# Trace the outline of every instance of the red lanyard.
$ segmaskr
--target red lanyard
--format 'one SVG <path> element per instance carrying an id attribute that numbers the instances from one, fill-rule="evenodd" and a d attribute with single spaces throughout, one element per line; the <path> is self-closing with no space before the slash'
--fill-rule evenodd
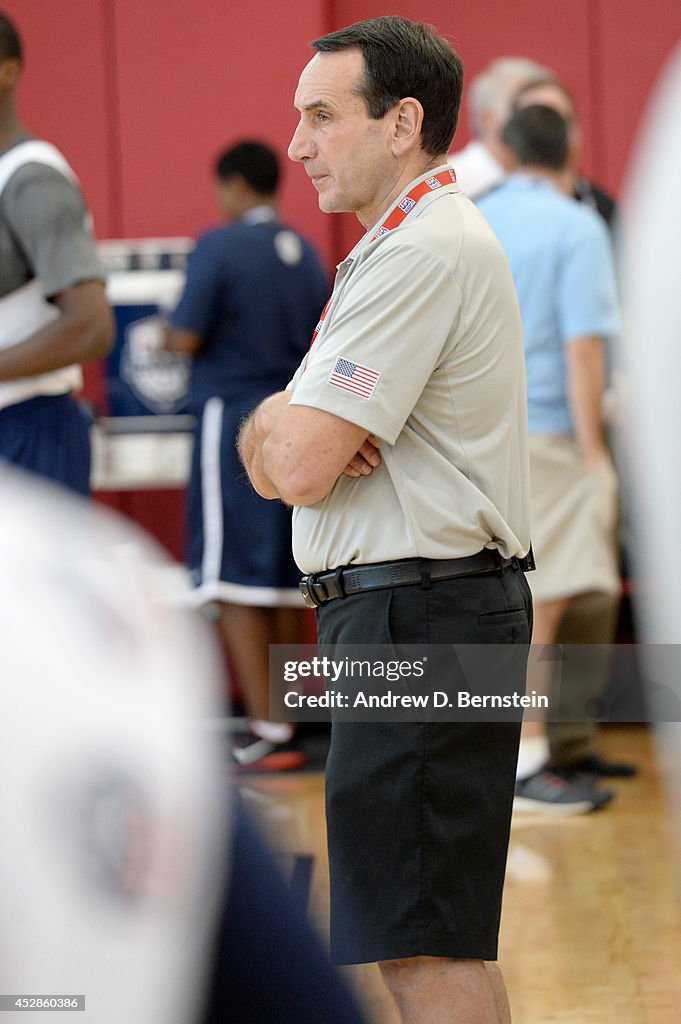
<path id="1" fill-rule="evenodd" d="M 310 342 L 309 348 L 311 348 L 315 341 L 322 327 L 333 296 L 330 296 L 324 307 L 319 320 L 313 332 L 312 338 Z"/>
<path id="2" fill-rule="evenodd" d="M 393 210 L 375 232 L 370 241 L 377 239 L 400 225 L 422 197 L 442 187 L 456 182 L 456 175 L 453 169 L 449 169 L 429 177 L 415 186 L 407 194 Z M 310 344 L 311 348 L 321 330 L 333 296 L 331 296 L 325 306 L 314 330 Z"/>
<path id="3" fill-rule="evenodd" d="M 452 168 L 448 170 L 427 178 L 414 187 L 395 208 L 385 221 L 381 224 L 372 237 L 372 241 L 386 234 L 391 230 L 400 225 L 405 218 L 412 210 L 420 198 L 442 187 L 456 182 L 456 174 Z"/>

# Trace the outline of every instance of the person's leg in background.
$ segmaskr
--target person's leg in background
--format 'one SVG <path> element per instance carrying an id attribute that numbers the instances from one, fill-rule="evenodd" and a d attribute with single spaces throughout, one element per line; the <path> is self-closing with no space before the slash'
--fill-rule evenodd
<path id="1" fill-rule="evenodd" d="M 551 760 L 549 729 L 555 734 L 560 719 L 584 720 L 586 701 L 601 697 L 603 685 L 580 674 L 575 654 L 569 667 L 561 647 L 545 649 L 547 645 L 565 644 L 567 636 L 580 643 L 574 632 L 566 632 L 566 623 L 570 623 L 585 594 L 596 592 L 617 594 L 620 585 L 616 552 L 617 486 L 614 471 L 607 461 L 595 472 L 586 469 L 581 452 L 573 438 L 560 435 L 535 435 L 530 438 L 532 489 L 533 542 L 538 570 L 529 577 L 535 603 L 535 626 L 527 689 L 537 689 L 549 697 L 547 721 L 526 725 L 520 750 L 515 810 L 542 813 L 584 813 L 605 805 L 615 794 L 598 786 L 595 774 L 584 775 Z M 601 623 L 609 629 L 607 634 L 598 630 L 599 615 L 583 634 L 589 644 L 612 642 L 612 623 Z M 551 681 L 560 677 L 560 693 Z M 532 674 L 537 672 L 537 686 Z"/>
<path id="2" fill-rule="evenodd" d="M 552 661 L 537 658 L 540 647 L 555 643 L 561 621 L 568 608 L 569 598 L 558 598 L 551 601 L 534 601 L 534 619 L 532 637 L 533 652 L 528 667 L 527 691 L 543 695 L 550 694 Z M 525 779 L 541 771 L 549 759 L 549 751 L 545 720 L 536 719 L 523 721 L 517 775 L 517 779 Z"/>
<path id="3" fill-rule="evenodd" d="M 304 754 L 293 745 L 294 727 L 290 723 L 271 721 L 269 709 L 269 644 L 286 644 L 297 645 L 303 642 L 304 610 L 282 607 L 262 607 L 220 602 L 219 628 L 226 655 L 238 678 L 239 687 L 249 719 L 249 730 L 242 745 L 236 744 L 232 755 L 241 767 L 262 770 L 285 770 L 301 767 L 307 762 Z"/>
<path id="4" fill-rule="evenodd" d="M 563 724 L 538 719 L 523 722 L 517 772 L 517 783 L 514 810 L 541 813 L 572 814 L 585 813 L 604 805 L 612 798 L 612 791 L 597 788 L 591 779 L 571 770 L 563 772 L 561 764 L 552 764 L 549 743 L 550 728 Z M 559 664 L 564 672 L 564 661 L 547 655 L 541 649 L 557 643 L 561 635 L 562 625 L 577 598 L 564 597 L 546 601 L 535 601 L 531 656 L 528 667 L 527 691 L 549 696 L 549 715 L 568 717 L 563 697 L 571 680 L 563 676 L 559 696 L 551 686 Z M 579 696 L 575 698 L 581 705 L 581 717 L 584 717 L 584 686 L 578 686 Z M 576 706 L 571 699 L 570 708 Z"/>
<path id="5" fill-rule="evenodd" d="M 567 656 L 560 664 L 560 674 L 554 671 L 551 707 L 561 707 L 560 720 L 547 722 L 547 731 L 551 766 L 568 775 L 583 773 L 601 777 L 631 777 L 637 772 L 635 766 L 625 762 L 614 762 L 603 757 L 596 751 L 597 725 L 587 714 L 589 702 L 602 698 L 608 684 L 611 661 L 608 649 L 615 639 L 620 599 L 604 592 L 590 592 L 574 600 L 559 625 L 556 642 L 567 647 Z M 570 656 L 572 645 L 598 645 L 585 659 Z M 552 668 L 558 667 L 554 661 Z"/>

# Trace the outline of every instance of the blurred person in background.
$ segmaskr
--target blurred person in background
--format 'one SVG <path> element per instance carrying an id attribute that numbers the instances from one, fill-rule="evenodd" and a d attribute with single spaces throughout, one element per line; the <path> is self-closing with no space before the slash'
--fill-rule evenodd
<path id="1" fill-rule="evenodd" d="M 514 165 L 514 158 L 501 139 L 501 132 L 512 111 L 526 105 L 539 103 L 553 108 L 564 117 L 568 126 L 569 155 L 564 168 L 554 179 L 562 191 L 597 211 L 612 230 L 616 217 L 615 200 L 579 172 L 583 139 L 572 95 L 552 70 L 523 57 L 502 57 L 492 62 L 487 69 L 473 79 L 468 90 L 469 121 L 475 137 L 464 149 L 449 156 L 462 187 L 474 201 L 501 183 Z M 600 777 L 628 777 L 637 773 L 634 765 L 604 757 L 597 749 L 597 725 L 585 716 L 584 709 L 589 700 L 602 696 L 608 682 L 611 660 L 602 649 L 615 639 L 621 595 L 600 591 L 574 598 L 561 620 L 556 641 L 564 645 L 587 644 L 601 646 L 601 656 L 592 656 L 589 674 L 584 672 L 580 659 L 554 660 L 552 689 L 556 700 L 560 691 L 563 700 L 569 697 L 573 715 L 567 707 L 564 721 L 551 720 L 546 723 L 546 740 L 532 761 L 550 761 L 567 774 Z M 521 761 L 526 747 L 526 739 L 521 746 Z M 611 353 L 606 351 L 607 363 L 611 364 Z"/>
<path id="2" fill-rule="evenodd" d="M 283 223 L 276 205 L 281 169 L 273 149 L 259 141 L 242 141 L 221 154 L 215 165 L 215 194 L 227 225 L 216 227 L 201 235 L 188 259 L 186 283 L 166 336 L 165 349 L 192 354 L 189 408 L 198 419 L 191 471 L 188 514 L 189 556 L 197 603 L 218 602 L 220 631 L 228 658 L 236 671 L 250 720 L 248 731 L 237 737 L 232 753 L 238 768 L 255 770 L 280 770 L 301 767 L 306 760 L 295 744 L 292 725 L 269 720 L 269 645 L 302 643 L 304 610 L 297 584 L 299 576 L 291 552 L 291 512 L 284 504 L 267 502 L 253 492 L 237 456 L 235 444 L 240 423 L 265 396 L 288 381 L 306 351 L 327 296 L 327 279 L 315 249 L 299 234 Z"/>
<path id="3" fill-rule="evenodd" d="M 23 125 L 16 110 L 15 94 L 24 65 L 23 48 L 18 31 L 9 18 L 0 12 L 0 458 L 46 477 L 84 495 L 89 494 L 90 460 L 90 421 L 73 396 L 82 386 L 81 364 L 107 354 L 113 339 L 113 321 L 105 293 L 103 268 L 98 259 L 87 210 L 75 175 L 57 148 L 32 136 Z"/>
<path id="4" fill-rule="evenodd" d="M 577 721 L 548 721 L 547 732 L 551 762 L 565 770 L 590 774 L 596 777 L 630 777 L 636 774 L 637 768 L 629 762 L 608 759 L 598 752 L 596 744 L 598 728 L 580 712 L 589 700 L 602 695 L 609 679 L 611 659 L 606 657 L 592 659 L 591 671 L 587 676 L 581 669 L 580 664 L 567 661 L 560 666 L 563 693 L 570 696 Z M 564 118 L 568 131 L 569 154 L 565 167 L 554 179 L 564 193 L 591 208 L 601 216 L 613 235 L 616 226 L 617 208 L 614 198 L 580 173 L 582 150 L 582 133 L 573 98 L 566 85 L 554 76 L 541 81 L 529 82 L 522 87 L 513 99 L 513 111 L 536 103 L 554 109 Z M 600 591 L 575 600 L 561 622 L 557 637 L 558 642 L 565 645 L 582 644 L 611 645 L 615 640 L 621 595 Z M 610 407 L 612 354 L 608 345 L 605 350 L 607 374 L 605 398 L 606 409 Z M 626 573 L 627 545 L 623 542 L 620 556 Z"/>
<path id="5" fill-rule="evenodd" d="M 533 537 L 537 567 L 530 579 L 535 605 L 533 645 L 555 644 L 561 623 L 572 602 L 582 594 L 601 593 L 615 597 L 620 588 L 616 551 L 617 481 L 605 442 L 602 403 L 605 384 L 604 342 L 619 332 L 619 315 L 611 244 L 601 217 L 560 192 L 570 157 L 568 125 L 554 109 L 531 105 L 515 112 L 502 130 L 502 140 L 517 162 L 517 170 L 477 202 L 508 255 L 520 304 L 527 367 Z M 613 794 L 579 771 L 579 764 L 549 764 L 549 749 L 543 722 L 528 722 L 523 726 L 515 809 L 575 814 L 604 806 Z M 550 669 L 551 662 L 535 662 L 535 671 Z M 535 681 L 537 690 L 547 687 Z"/>
<path id="6" fill-rule="evenodd" d="M 547 68 L 527 58 L 505 56 L 495 60 L 483 71 L 472 79 L 467 91 L 468 119 L 473 138 L 463 149 L 449 154 L 448 158 L 454 167 L 458 183 L 470 198 L 475 199 L 501 182 L 509 169 L 508 152 L 500 141 L 500 131 L 510 115 L 512 100 L 521 88 L 536 82 L 544 82 L 553 76 Z"/>
<path id="7" fill-rule="evenodd" d="M 532 105 L 544 105 L 556 110 L 563 118 L 568 126 L 569 156 L 566 166 L 559 179 L 562 190 L 567 194 L 589 206 L 601 215 L 610 229 L 614 227 L 617 212 L 615 199 L 598 185 L 590 181 L 580 173 L 580 164 L 582 153 L 582 134 L 573 97 L 566 85 L 553 74 L 542 80 L 526 82 L 514 95 L 512 105 L 513 110 Z"/>

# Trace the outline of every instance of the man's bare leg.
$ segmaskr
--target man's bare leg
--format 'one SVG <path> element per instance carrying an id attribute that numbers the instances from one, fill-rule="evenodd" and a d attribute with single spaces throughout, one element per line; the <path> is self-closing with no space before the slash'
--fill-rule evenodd
<path id="1" fill-rule="evenodd" d="M 416 957 L 399 960 L 382 961 L 379 966 L 384 980 L 395 1000 L 401 1016 L 402 1024 L 510 1024 L 510 1013 L 500 971 L 491 971 L 482 960 L 430 957 Z"/>
<path id="2" fill-rule="evenodd" d="M 239 678 L 246 708 L 251 718 L 259 720 L 269 720 L 269 644 L 299 644 L 303 642 L 304 622 L 304 612 L 296 608 L 250 606 L 222 603 L 220 607 L 220 630 L 224 646 Z"/>
<path id="3" fill-rule="evenodd" d="M 273 608 L 273 634 L 270 643 L 279 644 L 296 645 L 304 643 L 304 623 L 305 611 L 299 608 L 282 606 Z"/>
<path id="4" fill-rule="evenodd" d="M 250 717 L 259 720 L 269 720 L 269 645 L 272 641 L 273 608 L 221 603 L 220 608 L 220 630 L 225 649 L 238 675 L 246 708 Z"/>
<path id="5" fill-rule="evenodd" d="M 497 962 L 485 961 L 485 967 L 494 995 L 499 1024 L 511 1024 L 511 1012 L 506 988 L 501 971 Z"/>

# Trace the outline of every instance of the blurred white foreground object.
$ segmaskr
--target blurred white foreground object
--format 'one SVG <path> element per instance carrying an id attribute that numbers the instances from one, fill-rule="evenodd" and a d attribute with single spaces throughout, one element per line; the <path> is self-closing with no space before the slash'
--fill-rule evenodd
<path id="1" fill-rule="evenodd" d="M 2 669 L 0 691 L 0 819 L 3 828 L 0 849 L 0 993 L 23 995 L 85 995 L 85 1016 L 51 1012 L 50 1021 L 90 1020 L 99 1024 L 184 1024 L 194 1020 L 223 889 L 227 802 L 218 746 L 200 723 L 221 713 L 221 666 L 203 623 L 168 600 L 168 560 L 137 530 L 98 507 L 71 499 L 52 487 L 31 482 L 11 470 L 0 470 L 0 625 Z M 26 1015 L 9 1011 L 2 1022 L 26 1021 Z"/>
<path id="2" fill-rule="evenodd" d="M 668 61 L 648 109 L 628 177 L 621 255 L 624 263 L 623 292 L 626 314 L 626 327 L 621 384 L 620 426 L 629 465 L 629 497 L 631 504 L 636 576 L 636 601 L 644 648 L 643 661 L 650 684 L 651 715 L 658 720 L 674 769 L 681 822 L 681 728 L 676 711 L 681 701 L 681 544 L 678 537 L 681 518 L 681 261 L 679 253 L 681 234 L 681 45 Z"/>

